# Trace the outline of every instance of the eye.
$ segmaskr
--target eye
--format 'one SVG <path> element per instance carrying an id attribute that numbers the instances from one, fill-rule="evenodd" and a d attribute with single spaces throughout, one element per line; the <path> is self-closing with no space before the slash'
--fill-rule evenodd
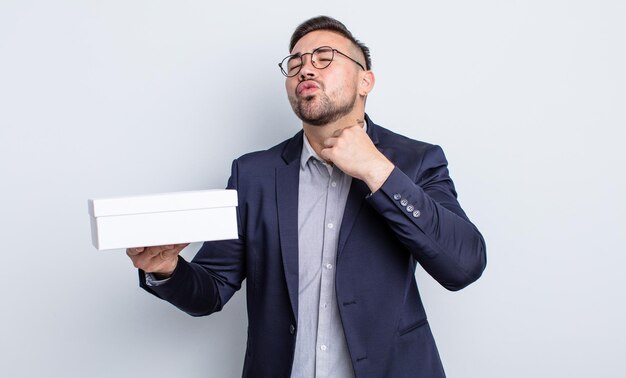
<path id="1" fill-rule="evenodd" d="M 300 57 L 295 57 L 288 60 L 287 65 L 288 69 L 290 70 L 299 68 L 301 65 L 301 61 Z"/>
<path id="2" fill-rule="evenodd" d="M 317 62 L 321 62 L 328 63 L 332 61 L 333 59 L 333 50 L 330 48 L 320 48 L 315 51 L 315 57 L 314 57 Z"/>
<path id="3" fill-rule="evenodd" d="M 299 63 L 295 64 L 289 64 L 288 66 L 288 70 L 290 74 L 296 72 L 300 70 L 301 64 Z"/>

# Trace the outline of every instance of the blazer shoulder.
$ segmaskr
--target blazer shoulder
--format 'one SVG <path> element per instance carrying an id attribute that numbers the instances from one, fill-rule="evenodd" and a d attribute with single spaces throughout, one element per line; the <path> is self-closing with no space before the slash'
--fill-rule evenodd
<path id="1" fill-rule="evenodd" d="M 302 145 L 302 130 L 294 136 L 276 145 L 265 150 L 261 150 L 247 153 L 236 159 L 236 162 L 240 168 L 245 167 L 256 170 L 260 170 L 274 167 L 284 165 L 286 164 L 286 160 L 292 159 L 300 156 Z"/>
<path id="2" fill-rule="evenodd" d="M 378 139 L 378 146 L 386 150 L 398 151 L 396 152 L 408 156 L 416 154 L 422 155 L 430 150 L 442 150 L 439 146 L 434 144 L 410 138 L 392 131 L 381 126 L 374 124 L 376 135 Z"/>

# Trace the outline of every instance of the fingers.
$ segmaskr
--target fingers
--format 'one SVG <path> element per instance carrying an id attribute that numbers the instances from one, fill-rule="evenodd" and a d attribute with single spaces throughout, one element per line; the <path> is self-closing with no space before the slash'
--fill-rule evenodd
<path id="1" fill-rule="evenodd" d="M 320 157 L 329 163 L 334 163 L 333 148 L 337 146 L 340 142 L 341 134 L 343 130 L 337 130 L 332 134 L 337 136 L 335 136 L 328 138 L 322 143 L 324 148 L 320 152 Z"/>
<path id="2" fill-rule="evenodd" d="M 355 129 L 362 129 L 362 128 L 364 124 L 364 120 L 358 119 L 356 124 L 348 126 L 344 128 L 338 129 L 334 131 L 331 137 L 335 138 L 340 137 L 344 130 Z"/>
<path id="3" fill-rule="evenodd" d="M 189 243 L 180 243 L 182 244 L 163 245 L 159 246 L 143 247 L 128 248 L 126 253 L 130 256 L 135 256 L 144 252 L 153 257 L 163 252 L 170 252 L 175 251 L 176 254 L 189 245 Z"/>
<path id="4" fill-rule="evenodd" d="M 136 248 L 128 248 L 126 251 L 126 252 L 128 256 L 135 256 L 143 252 L 145 248 L 143 247 L 138 247 Z"/>
<path id="5" fill-rule="evenodd" d="M 164 246 L 170 248 L 165 248 L 160 251 L 159 254 L 162 258 L 166 258 L 170 257 L 170 258 L 177 255 L 185 248 L 189 245 L 189 243 L 186 243 L 182 244 L 177 244 L 168 246 Z"/>
<path id="6" fill-rule="evenodd" d="M 147 272 L 171 272 L 176 265 L 178 259 L 177 255 L 190 243 L 185 243 L 181 244 L 177 244 L 157 246 L 129 248 L 127 250 L 127 254 L 132 261 L 134 266 Z"/>
<path id="7" fill-rule="evenodd" d="M 345 143 L 353 143 L 354 139 L 353 129 L 356 128 L 360 129 L 357 125 L 353 125 L 345 128 L 336 130 L 332 135 L 332 136 L 324 140 L 322 144 L 324 148 L 321 152 L 321 157 L 328 161 L 332 160 L 330 155 L 332 154 L 331 148 L 340 147 Z"/>
<path id="8" fill-rule="evenodd" d="M 157 256 L 166 251 L 172 250 L 173 246 L 174 245 L 165 245 L 161 246 L 158 246 L 148 247 L 146 251 L 147 252 L 149 256 L 153 257 Z"/>
<path id="9" fill-rule="evenodd" d="M 360 132 L 358 131 L 365 133 L 362 127 L 362 125 L 358 124 L 356 124 L 340 129 L 334 131 L 331 137 L 330 137 L 324 142 L 328 141 L 332 141 L 343 137 L 350 137 L 352 136 L 354 132 Z"/>

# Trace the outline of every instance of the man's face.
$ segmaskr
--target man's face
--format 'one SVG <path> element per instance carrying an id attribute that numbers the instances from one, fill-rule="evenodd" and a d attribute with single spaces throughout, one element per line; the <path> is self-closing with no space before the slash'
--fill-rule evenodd
<path id="1" fill-rule="evenodd" d="M 328 67 L 320 70 L 311 65 L 311 55 L 307 54 L 304 58 L 304 63 L 300 71 L 296 76 L 287 78 L 285 84 L 290 103 L 295 114 L 305 123 L 318 126 L 324 125 L 337 120 L 353 111 L 358 96 L 357 87 L 359 80 L 359 74 L 362 70 L 358 65 L 346 58 L 336 53 L 332 62 Z M 329 46 L 346 54 L 364 64 L 363 58 L 359 51 L 349 40 L 337 33 L 326 31 L 314 31 L 301 38 L 294 47 L 291 54 L 302 54 L 309 53 L 321 46 Z"/>

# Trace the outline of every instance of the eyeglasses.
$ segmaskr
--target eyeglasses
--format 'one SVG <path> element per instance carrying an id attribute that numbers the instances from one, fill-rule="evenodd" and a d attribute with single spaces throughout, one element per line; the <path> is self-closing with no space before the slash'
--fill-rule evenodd
<path id="1" fill-rule="evenodd" d="M 318 69 L 324 69 L 328 67 L 334 59 L 336 53 L 337 53 L 351 60 L 364 70 L 366 69 L 359 62 L 338 50 L 328 46 L 323 46 L 315 49 L 310 53 L 288 55 L 277 65 L 280 67 L 282 74 L 288 77 L 296 76 L 300 71 L 304 64 L 304 55 L 311 55 L 311 64 Z"/>

